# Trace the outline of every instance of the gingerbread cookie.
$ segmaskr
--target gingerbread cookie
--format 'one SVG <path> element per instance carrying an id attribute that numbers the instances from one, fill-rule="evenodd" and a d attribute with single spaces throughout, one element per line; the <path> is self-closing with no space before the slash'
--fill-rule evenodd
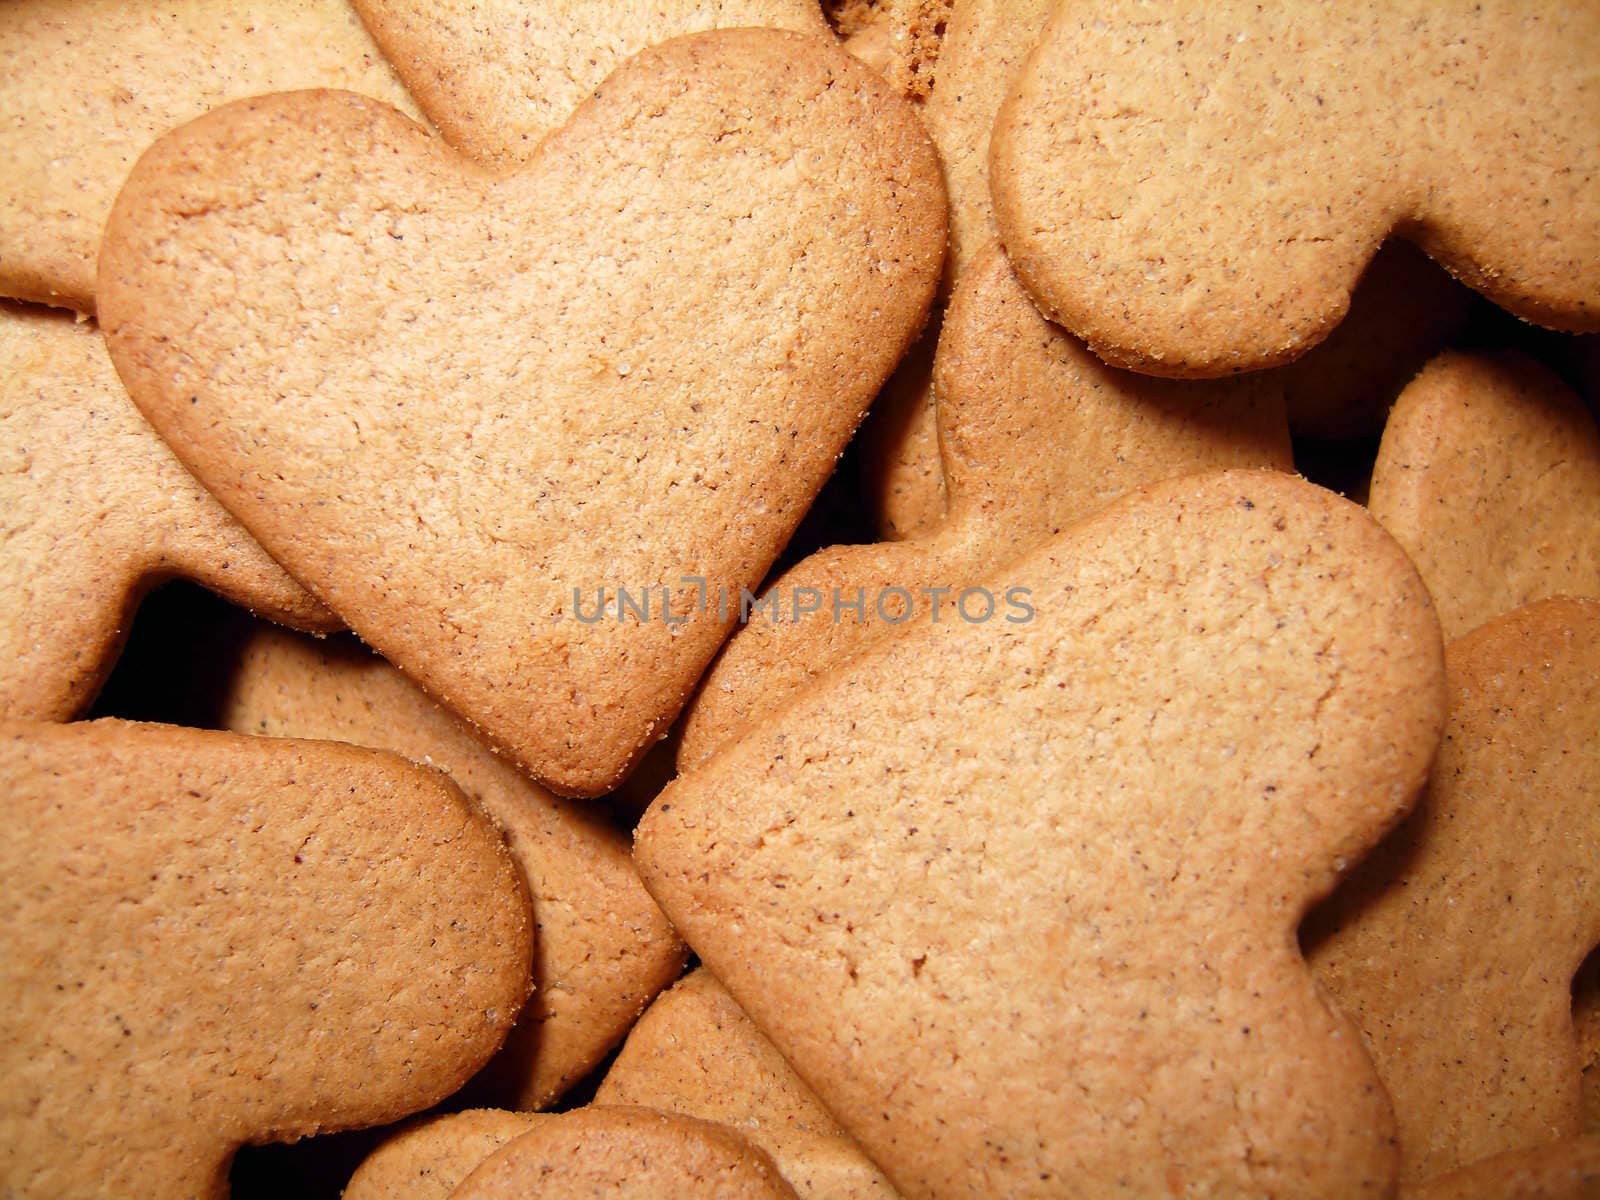
<path id="1" fill-rule="evenodd" d="M 912 108 L 860 63 L 823 39 L 766 30 L 725 30 L 674 40 L 629 60 L 518 174 L 487 177 L 389 110 L 348 94 L 305 93 L 225 107 L 158 143 L 121 193 L 102 257 L 102 312 L 114 358 L 133 395 L 182 458 L 288 568 L 375 647 L 555 790 L 595 795 L 613 786 L 671 721 L 729 625 L 704 596 L 757 585 L 927 311 L 938 273 L 945 226 L 936 158 Z"/>
<path id="2" fill-rule="evenodd" d="M 1424 588 L 1400 550 L 1360 508 L 1283 473 L 1235 471 L 1165 481 L 1139 490 L 983 581 L 994 592 L 1025 588 L 1029 616 L 910 626 L 774 713 L 662 793 L 637 831 L 635 853 L 646 882 L 691 946 L 904 1195 L 1145 1195 L 1188 1189 L 1199 1195 L 1386 1195 L 1397 1169 L 1389 1104 L 1351 1026 L 1325 1005 L 1294 943 L 1301 916 L 1406 809 L 1425 776 L 1444 715 L 1440 637 Z"/>
<path id="3" fill-rule="evenodd" d="M 936 310 L 923 334 L 877 397 L 856 439 L 861 457 L 860 482 L 862 497 L 882 540 L 895 541 L 926 534 L 946 518 L 948 499 L 937 443 L 937 409 L 933 383 L 933 362 L 943 315 Z"/>
<path id="4" fill-rule="evenodd" d="M 63 313 L 0 303 L 0 715 L 64 721 L 88 706 L 109 671 L 140 597 L 163 578 L 185 576 L 273 620 L 315 630 L 338 628 L 338 619 L 290 579 L 230 515 L 193 479 L 129 400 L 108 360 L 98 330 Z"/>
<path id="5" fill-rule="evenodd" d="M 352 0 L 369 30 L 434 124 L 455 147 L 479 160 L 506 167 L 530 161 L 543 137 L 561 125 L 615 67 L 641 49 L 676 36 L 717 28 L 765 25 L 832 39 L 816 0 L 721 0 L 714 4 L 641 2 L 637 0 L 565 0 L 561 3 L 506 0 Z"/>
<path id="6" fill-rule="evenodd" d="M 158 6 L 114 0 L 30 0 L 0 5 L 0 159 L 7 166 L 0 192 L 0 294 L 93 312 L 96 259 L 103 226 L 119 187 L 143 150 L 161 134 L 225 102 L 255 95 L 312 87 L 345 87 L 415 112 L 408 96 L 345 0 L 170 0 Z"/>
<path id="7" fill-rule="evenodd" d="M 1410 554 L 1435 598 L 1446 637 L 1456 638 L 1495 616 L 1538 599 L 1560 595 L 1600 596 L 1600 543 L 1593 534 L 1600 525 L 1600 430 L 1582 402 L 1553 373 L 1523 355 L 1449 353 L 1436 358 L 1400 395 L 1390 415 L 1374 466 L 1368 504 L 1374 515 Z"/>
<path id="8" fill-rule="evenodd" d="M 1568 331 L 1600 329 L 1600 114 L 1591 63 L 1600 40 L 1600 7 L 1405 0 L 1370 6 L 1144 3 L 1100 0 L 1058 7 L 994 126 L 990 181 L 1001 235 L 1023 281 L 1045 310 L 1113 364 L 1164 375 L 1205 378 L 1287 362 L 1322 340 L 1340 320 L 1364 266 L 1390 232 L 1412 239 L 1458 278 L 1521 318 Z"/>
<path id="9" fill-rule="evenodd" d="M 1445 656 L 1451 691 L 1449 720 L 1427 792 L 1413 813 L 1313 918 L 1306 935 L 1312 967 L 1344 1012 L 1356 1022 L 1396 1105 L 1405 1181 L 1422 1182 L 1491 1156 L 1582 1133 L 1579 1050 L 1573 1027 L 1571 991 L 1575 971 L 1600 940 L 1600 816 L 1592 802 L 1600 784 L 1600 601 L 1562 599 L 1515 610 L 1451 644 Z"/>
<path id="10" fill-rule="evenodd" d="M 727 1126 L 642 1108 L 592 1106 L 545 1119 L 489 1157 L 452 1193 L 456 1200 L 511 1200 L 536 1194 L 543 1200 L 572 1200 L 600 1196 L 628 1197 L 632 1200 L 681 1200 L 684 1196 L 716 1200 L 794 1200 L 794 1195 L 765 1154 Z"/>
<path id="11" fill-rule="evenodd" d="M 947 26 L 955 6 L 954 0 L 821 0 L 829 23 L 844 40 L 845 47 L 876 69 L 901 93 L 916 100 L 925 100 L 934 89 L 937 70 Z"/>
<path id="12" fill-rule="evenodd" d="M 1592 1200 L 1600 1191 L 1600 1138 L 1581 1137 L 1498 1155 L 1429 1182 L 1401 1190 L 1401 1200 Z"/>
<path id="13" fill-rule="evenodd" d="M 9 721 L 0 727 L 0 766 L 14 823 L 0 852 L 6 884 L 0 904 L 0 974 L 8 1001 L 0 1018 L 0 1179 L 9 1195 L 225 1196 L 229 1160 L 239 1145 L 382 1123 L 425 1108 L 451 1093 L 495 1051 L 527 995 L 531 933 L 526 892 L 493 825 L 441 776 L 382 753 L 329 743 L 276 741 L 115 721 L 59 725 Z"/>
<path id="14" fill-rule="evenodd" d="M 335 740 L 386 749 L 442 769 L 505 830 L 508 848 L 530 887 L 536 931 L 532 996 L 501 1051 L 467 1087 L 475 1101 L 522 1109 L 545 1108 L 594 1067 L 623 1036 L 652 998 L 682 972 L 684 948 L 637 878 L 626 836 L 586 805 L 557 799 L 488 750 L 460 721 L 435 705 L 390 665 L 359 648 L 340 642 L 318 642 L 260 625 L 235 631 L 227 649 L 206 657 L 226 663 L 209 718 L 217 727 L 242 733 Z"/>
<path id="15" fill-rule="evenodd" d="M 1280 391 L 1260 378 L 1198 383 L 1157 380 L 1108 368 L 1072 337 L 1039 316 L 996 245 L 971 265 L 947 312 L 935 366 L 943 470 L 949 494 L 948 518 L 927 535 L 894 543 L 829 548 L 799 563 L 768 589 L 766 611 L 753 611 L 707 675 L 683 725 L 679 764 L 699 762 L 756 713 L 770 709 L 905 621 L 959 622 L 985 612 L 1010 611 L 1003 596 L 966 591 L 986 574 L 1141 484 L 1210 467 L 1267 466 L 1288 470 L 1292 460 Z"/>
<path id="16" fill-rule="evenodd" d="M 896 1200 L 893 1188 L 710 972 L 699 967 L 659 997 L 635 1026 L 594 1096 L 597 1104 L 637 1105 L 718 1122 L 737 1129 L 767 1152 L 799 1196 L 829 1200 Z"/>
<path id="17" fill-rule="evenodd" d="M 386 1139 L 362 1161 L 342 1193 L 342 1200 L 447 1200 L 466 1177 L 499 1148 L 532 1129 L 539 1122 L 554 1119 L 545 1114 L 476 1109 L 427 1118 L 407 1124 Z"/>
<path id="18" fill-rule="evenodd" d="M 1011 79 L 1042 28 L 1051 5 L 1043 0 L 964 0 L 950 12 L 938 61 L 940 86 L 931 92 L 921 111 L 940 153 L 950 202 L 950 232 L 944 279 L 946 293 L 952 289 L 973 256 L 996 236 L 989 196 L 987 169 L 990 130 Z M 876 402 L 863 432 L 866 498 L 884 538 L 892 540 L 924 534 L 944 520 L 947 500 L 938 454 L 936 405 L 931 370 L 933 338 L 928 336 L 928 360 L 905 363 Z"/>

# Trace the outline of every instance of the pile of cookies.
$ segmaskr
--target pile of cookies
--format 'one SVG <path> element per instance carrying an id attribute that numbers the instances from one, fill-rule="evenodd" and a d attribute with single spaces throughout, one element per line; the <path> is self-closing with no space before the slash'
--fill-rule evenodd
<path id="1" fill-rule="evenodd" d="M 566 0 L 12 0 L 0 22 L 0 773 L 15 810 L 0 886 L 0 1191 L 9 1196 L 905 1196 L 1577 1197 L 1600 1192 L 1600 345 L 1600 5 L 1047 3 L 1043 0 Z"/>

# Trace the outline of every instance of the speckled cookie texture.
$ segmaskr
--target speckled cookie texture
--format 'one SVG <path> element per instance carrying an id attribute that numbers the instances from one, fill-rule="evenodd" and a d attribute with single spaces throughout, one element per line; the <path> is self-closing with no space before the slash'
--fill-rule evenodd
<path id="1" fill-rule="evenodd" d="M 973 257 L 997 236 L 988 181 L 991 130 L 1017 73 L 1038 40 L 1053 6 L 1048 0 L 963 0 L 951 13 L 939 61 L 938 85 L 922 109 L 942 158 L 950 199 L 950 251 L 946 269 L 948 281 L 953 285 Z"/>
<path id="2" fill-rule="evenodd" d="M 1495 616 L 1538 599 L 1559 595 L 1600 596 L 1600 429 L 1582 401 L 1550 370 L 1521 354 L 1453 353 L 1435 358 L 1401 394 L 1389 416 L 1373 470 L 1368 504 L 1374 515 L 1407 550 L 1434 595 L 1446 636 L 1456 638 Z"/>
<path id="3" fill-rule="evenodd" d="M 186 576 L 272 619 L 311 629 L 335 629 L 340 621 L 292 580 L 182 466 L 129 399 L 119 382 L 95 326 L 46 309 L 0 303 L 0 715 L 64 721 L 88 706 L 107 675 L 142 594 L 166 577 Z"/>
<path id="4" fill-rule="evenodd" d="M 506 167 L 530 160 L 544 136 L 561 125 L 604 77 L 631 54 L 675 36 L 717 28 L 757 26 L 787 29 L 833 40 L 816 0 L 669 0 L 648 3 L 630 0 L 352 0 L 367 27 L 434 124 L 456 148 L 480 160 Z"/>
<path id="5" fill-rule="evenodd" d="M 948 22 L 955 7 L 954 0 L 821 0 L 829 22 L 845 40 L 846 47 L 873 66 L 901 93 L 916 100 L 926 99 L 934 89 L 938 64 Z"/>
<path id="6" fill-rule="evenodd" d="M 1600 1193 L 1600 1138 L 1581 1137 L 1498 1155 L 1437 1179 L 1400 1191 L 1401 1200 L 1591 1200 Z"/>
<path id="7" fill-rule="evenodd" d="M 280 741 L 117 722 L 58 725 L 9 721 L 0 727 L 0 776 L 6 780 L 11 828 L 0 852 L 0 972 L 7 1001 L 0 1019 L 0 1181 L 11 1196 L 226 1196 L 228 1163 L 239 1145 L 392 1121 L 441 1100 L 495 1050 L 527 994 L 531 930 L 525 892 L 494 826 L 440 775 L 385 754 L 328 743 Z"/>
<path id="8" fill-rule="evenodd" d="M 106 0 L 28 0 L 0 5 L 0 160 L 6 164 L 0 190 L 0 294 L 93 312 L 96 259 L 102 228 L 122 181 L 144 148 L 165 132 L 225 102 L 250 96 L 309 87 L 343 87 L 416 111 L 346 0 L 166 0 L 159 4 Z"/>
<path id="9" fill-rule="evenodd" d="M 1590 3 L 1530 6 L 1511 0 L 1392 0 L 1369 6 L 1099 1 L 1059 6 L 994 127 L 991 178 L 997 221 L 1019 274 L 1044 308 L 1111 362 L 1157 374 L 1209 377 L 1289 361 L 1323 338 L 1342 316 L 1361 270 L 1387 235 L 1398 231 L 1487 298 L 1527 320 L 1571 331 L 1594 330 L 1600 319 L 1600 91 L 1592 66 L 1600 35 L 1600 8 Z"/>
<path id="10" fill-rule="evenodd" d="M 820 1200 L 893 1200 L 898 1194 L 711 973 L 700 967 L 661 995 L 637 1023 L 595 1094 L 595 1103 L 644 1106 L 730 1125 L 767 1152 L 799 1197 Z"/>
<path id="11" fill-rule="evenodd" d="M 1051 5 L 1043 0 L 966 0 L 951 8 L 938 57 L 937 82 L 923 105 L 922 114 L 941 156 L 950 204 L 950 232 L 944 279 L 945 292 L 951 290 L 973 256 L 997 235 L 990 206 L 987 172 L 990 129 L 1012 77 L 1042 29 Z M 925 532 L 944 520 L 947 499 L 938 456 L 934 389 L 930 370 L 907 363 L 877 401 L 864 433 L 865 494 L 884 539 L 895 540 Z"/>
<path id="12" fill-rule="evenodd" d="M 489 751 L 460 721 L 435 705 L 388 663 L 344 642 L 318 642 L 270 626 L 255 625 L 236 631 L 223 684 L 213 698 L 215 724 L 235 732 L 334 740 L 387 749 L 444 771 L 503 828 L 509 850 L 528 883 L 537 935 L 532 970 L 533 994 L 501 1051 L 468 1086 L 475 1101 L 529 1110 L 550 1105 L 618 1043 L 653 997 L 682 973 L 684 947 L 639 881 L 624 834 L 582 803 L 557 799 Z"/>
<path id="13" fill-rule="evenodd" d="M 546 1114 L 476 1109 L 418 1120 L 399 1129 L 363 1160 L 342 1193 L 342 1200 L 447 1200 L 466 1177 L 500 1147 L 529 1131 L 539 1122 L 554 1119 Z"/>
<path id="14" fill-rule="evenodd" d="M 781 621 L 756 612 L 728 643 L 700 688 L 683 722 L 679 763 L 699 762 L 754 715 L 764 713 L 906 620 L 954 622 L 992 607 L 1009 614 L 1008 585 L 992 591 L 966 592 L 991 571 L 1142 484 L 1200 470 L 1253 466 L 1291 469 L 1291 452 L 1281 393 L 1273 381 L 1256 376 L 1224 381 L 1166 381 L 1108 368 L 1078 341 L 1040 316 L 993 243 L 966 272 L 945 317 L 934 372 L 939 399 L 939 443 L 949 505 L 946 520 L 919 537 L 891 543 L 829 548 L 786 571 L 769 590 Z M 860 613 L 835 602 L 862 599 Z M 819 595 L 816 611 L 796 618 Z"/>
<path id="15" fill-rule="evenodd" d="M 1312 965 L 1343 1011 L 1357 1023 L 1395 1103 L 1405 1180 L 1421 1182 L 1487 1157 L 1582 1133 L 1580 1058 L 1572 1020 L 1572 976 L 1600 939 L 1600 816 L 1594 803 L 1600 777 L 1600 601 L 1561 599 L 1517 609 L 1451 644 L 1446 657 L 1452 708 L 1427 792 L 1413 813 L 1313 918 L 1307 933 Z"/>
<path id="16" fill-rule="evenodd" d="M 1358 507 L 1283 473 L 1232 471 L 1154 483 L 1074 527 L 990 581 L 1030 588 L 1031 621 L 925 624 L 886 640 L 664 790 L 638 829 L 635 852 L 646 882 L 688 942 L 906 1197 L 1199 1194 L 1328 1196 L 1387 1195 L 1397 1168 L 1389 1104 L 1351 1026 L 1324 1004 L 1294 942 L 1301 915 L 1407 808 L 1423 780 L 1444 719 L 1440 634 L 1420 581 L 1396 545 Z"/>
<path id="17" fill-rule="evenodd" d="M 456 1200 L 511 1200 L 535 1194 L 543 1200 L 573 1200 L 602 1196 L 638 1200 L 678 1200 L 690 1196 L 710 1200 L 794 1200 L 795 1196 L 766 1155 L 729 1127 L 643 1108 L 591 1106 L 548 1118 L 492 1155 L 469 1176 L 453 1194 Z"/>
<path id="18" fill-rule="evenodd" d="M 867 68 L 823 39 L 769 30 L 726 30 L 680 38 L 639 55 L 612 75 L 520 173 L 489 177 L 389 110 L 349 94 L 305 93 L 225 107 L 160 142 L 121 193 L 101 261 L 102 314 L 115 363 L 135 398 L 185 462 L 275 555 L 375 647 L 558 792 L 597 794 L 612 786 L 664 730 L 725 633 L 725 619 L 701 596 L 756 585 L 831 468 L 873 395 L 918 331 L 938 276 L 946 222 L 935 154 L 913 110 Z"/>

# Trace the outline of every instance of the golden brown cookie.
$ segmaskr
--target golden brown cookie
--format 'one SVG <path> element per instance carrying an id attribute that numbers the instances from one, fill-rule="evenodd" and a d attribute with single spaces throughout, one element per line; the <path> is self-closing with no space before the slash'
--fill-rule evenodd
<path id="1" fill-rule="evenodd" d="M 1519 354 L 1450 353 L 1433 360 L 1400 395 L 1389 417 L 1375 463 L 1368 504 L 1375 517 L 1406 548 L 1433 593 L 1447 637 L 1456 638 L 1497 615 L 1539 599 L 1559 595 L 1600 596 L 1600 430 L 1582 402 L 1549 370 Z"/>
<path id="2" fill-rule="evenodd" d="M 228 1164 L 238 1146 L 393 1121 L 448 1096 L 495 1051 L 527 994 L 531 933 L 526 892 L 492 823 L 441 776 L 385 754 L 329 743 L 278 741 L 111 721 L 62 726 L 10 721 L 0 727 L 0 762 L 12 823 L 0 855 L 0 984 L 7 999 L 0 1023 L 0 1181 L 12 1196 L 225 1196 Z"/>
<path id="3" fill-rule="evenodd" d="M 480 160 L 505 167 L 530 161 L 543 137 L 560 126 L 618 64 L 644 48 L 676 36 L 715 28 L 766 26 L 831 37 L 816 0 L 719 0 L 711 5 L 684 0 L 645 3 L 640 0 L 352 0 L 366 26 L 433 123 L 456 148 Z"/>
<path id="4" fill-rule="evenodd" d="M 1600 1138 L 1581 1137 L 1501 1154 L 1426 1183 L 1402 1189 L 1401 1200 L 1593 1200 L 1600 1195 Z"/>
<path id="5" fill-rule="evenodd" d="M 714 1200 L 792 1200 L 795 1196 L 766 1155 L 730 1127 L 642 1108 L 590 1106 L 545 1119 L 489 1157 L 453 1193 L 455 1200 L 511 1200 L 537 1194 L 542 1200 L 570 1200 L 603 1196 L 629 1200 L 681 1200 L 686 1196 Z"/>
<path id="6" fill-rule="evenodd" d="M 1281 392 L 1261 377 L 1199 383 L 1158 380 L 1108 368 L 1064 331 L 1041 318 L 994 244 L 968 269 L 946 315 L 935 367 L 941 457 L 949 498 L 948 518 L 923 536 L 892 543 L 836 547 L 821 551 L 784 573 L 766 593 L 767 610 L 753 611 L 704 679 L 682 726 L 679 765 L 697 763 L 759 712 L 766 712 L 905 621 L 961 622 L 988 612 L 997 619 L 1013 610 L 1003 592 L 966 591 L 986 574 L 1143 483 L 1199 470 L 1241 466 L 1292 467 Z"/>
<path id="7" fill-rule="evenodd" d="M 897 1194 L 879 1171 L 709 971 L 699 967 L 656 999 L 634 1028 L 595 1094 L 597 1105 L 637 1105 L 731 1125 L 766 1151 L 799 1196 L 828 1200 L 894 1200 Z"/>
<path id="8" fill-rule="evenodd" d="M 60 312 L 0 303 L 0 716 L 64 720 L 87 708 L 110 670 L 141 596 L 163 579 L 182 575 L 272 619 L 318 631 L 339 627 L 338 619 L 290 579 L 230 515 L 189 475 L 129 399 L 117 378 L 96 328 Z"/>
<path id="9" fill-rule="evenodd" d="M 940 84 L 929 96 L 921 111 L 941 156 L 950 203 L 950 236 L 943 283 L 948 293 L 973 256 L 996 236 L 989 196 L 987 169 L 990 129 L 1014 72 L 1036 40 L 1051 7 L 1045 0 L 965 0 L 951 9 L 941 45 L 938 73 Z M 876 402 L 863 432 L 865 498 L 884 538 L 892 541 L 925 533 L 944 521 L 947 499 L 938 455 L 936 406 L 931 370 L 921 364 L 904 364 Z M 931 360 L 933 338 L 925 336 Z"/>
<path id="10" fill-rule="evenodd" d="M 757 585 L 925 314 L 938 275 L 945 223 L 935 155 L 911 107 L 861 64 L 825 40 L 768 30 L 725 30 L 674 40 L 634 58 L 610 77 L 524 171 L 491 179 L 388 110 L 346 93 L 303 93 L 223 108 L 158 143 L 121 193 L 102 259 L 102 312 L 114 359 L 135 398 L 183 459 L 287 567 L 369 642 L 558 792 L 596 794 L 611 788 L 669 723 L 725 634 L 727 622 L 702 595 Z"/>
<path id="11" fill-rule="evenodd" d="M 461 721 L 437 707 L 384 660 L 343 642 L 317 643 L 282 630 L 260 625 L 237 630 L 211 716 L 217 727 L 242 733 L 335 740 L 386 749 L 443 770 L 503 828 L 512 856 L 528 882 L 537 934 L 532 971 L 534 992 L 502 1050 L 468 1086 L 475 1101 L 522 1109 L 543 1108 L 557 1099 L 618 1043 L 655 994 L 680 975 L 684 960 L 683 946 L 638 879 L 627 838 L 589 805 L 557 799 L 487 749 Z"/>
<path id="12" fill-rule="evenodd" d="M 955 7 L 955 0 L 821 0 L 828 21 L 844 40 L 846 48 L 883 74 L 896 90 L 913 99 L 925 100 L 934 89 L 947 24 Z"/>
<path id="13" fill-rule="evenodd" d="M 663 791 L 637 831 L 635 854 L 648 885 L 691 946 L 905 1196 L 1162 1195 L 1386 1195 L 1397 1167 L 1389 1105 L 1351 1026 L 1324 1004 L 1294 942 L 1301 915 L 1404 812 L 1424 778 L 1444 714 L 1439 630 L 1422 585 L 1400 550 L 1360 508 L 1283 473 L 1236 471 L 1168 480 L 1139 490 L 987 579 L 990 589 L 1027 588 L 1031 619 L 910 626 L 803 694 Z"/>
<path id="14" fill-rule="evenodd" d="M 95 265 L 102 229 L 121 182 L 145 148 L 166 131 L 228 101 L 266 93 L 314 87 L 341 87 L 416 111 L 346 0 L 166 0 L 160 5 L 119 0 L 29 0 L 0 6 L 0 161 L 6 164 L 0 191 L 0 294 L 94 312 Z"/>
<path id="15" fill-rule="evenodd" d="M 943 314 L 936 309 L 917 344 L 910 350 L 875 401 L 856 439 L 861 455 L 860 482 L 862 497 L 882 540 L 894 541 L 921 535 L 937 527 L 946 517 L 948 499 L 937 444 L 937 413 L 933 382 L 933 361 Z"/>
<path id="16" fill-rule="evenodd" d="M 1358 1027 L 1395 1102 L 1405 1181 L 1422 1182 L 1499 1153 L 1581 1134 L 1580 1056 L 1570 1008 L 1573 975 L 1600 937 L 1600 739 L 1600 601 L 1562 599 L 1517 609 L 1449 645 L 1450 716 L 1428 789 L 1412 814 L 1314 916 L 1307 933 L 1310 960 L 1320 980 Z"/>
<path id="17" fill-rule="evenodd" d="M 990 179 L 1000 233 L 1024 283 L 1046 311 L 1113 364 L 1174 377 L 1216 376 L 1288 362 L 1325 337 L 1342 317 L 1361 271 L 1390 232 L 1413 240 L 1462 281 L 1525 320 L 1576 332 L 1600 327 L 1600 101 L 1592 67 L 1600 32 L 1600 9 L 1592 4 L 1530 6 L 1511 0 L 1399 0 L 1353 5 L 1097 1 L 1059 6 L 995 124 Z"/>
<path id="18" fill-rule="evenodd" d="M 552 1117 L 545 1114 L 476 1109 L 426 1118 L 405 1125 L 387 1138 L 363 1160 L 342 1193 L 342 1200 L 447 1200 L 470 1173 L 499 1148 Z"/>
<path id="19" fill-rule="evenodd" d="M 991 203 L 988 176 L 991 130 L 1018 70 L 1038 40 L 1053 6 L 1050 0 L 963 0 L 951 13 L 939 62 L 939 85 L 922 110 L 943 162 L 950 199 L 950 250 L 946 267 L 946 282 L 953 286 L 974 256 L 998 236 Z"/>

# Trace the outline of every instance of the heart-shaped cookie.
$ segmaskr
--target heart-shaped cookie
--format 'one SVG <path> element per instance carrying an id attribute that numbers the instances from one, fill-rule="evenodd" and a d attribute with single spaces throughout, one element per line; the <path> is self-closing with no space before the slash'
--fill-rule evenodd
<path id="1" fill-rule="evenodd" d="M 924 317 L 941 267 L 945 209 L 935 154 L 911 107 L 863 65 L 823 39 L 762 29 L 699 34 L 657 46 L 621 67 L 519 173 L 496 177 L 472 166 L 390 109 L 345 93 L 302 93 L 227 106 L 163 140 L 142 160 L 116 204 L 101 261 L 101 310 L 114 360 L 137 401 L 189 466 L 279 560 L 374 646 L 559 792 L 597 794 L 611 787 L 669 722 L 725 633 L 726 621 L 701 589 L 755 587 Z"/>
<path id="2" fill-rule="evenodd" d="M 1058 6 L 993 128 L 990 178 L 997 222 L 1019 274 L 1045 310 L 1112 363 L 1165 376 L 1214 376 L 1289 362 L 1325 336 L 1342 316 L 1363 267 L 1391 231 L 1413 240 L 1463 281 L 1523 319 L 1573 331 L 1600 329 L 1600 102 L 1594 70 L 1600 12 L 1593 4 L 1525 4 L 1512 0 L 1400 0 L 1348 5 L 1094 1 Z"/>
<path id="3" fill-rule="evenodd" d="M 0 1190 L 9 1197 L 227 1197 L 228 1163 L 239 1146 L 390 1122 L 440 1102 L 494 1052 L 527 995 L 532 933 L 525 889 L 496 827 L 443 776 L 388 754 L 333 743 L 271 739 L 111 721 L 59 725 L 0 721 L 0 771 L 13 824 L 0 850 L 0 990 Z"/>
<path id="4" fill-rule="evenodd" d="M 905 1196 L 1386 1195 L 1396 1169 L 1390 1108 L 1354 1029 L 1324 1004 L 1294 941 L 1301 915 L 1405 810 L 1424 778 L 1444 718 L 1440 634 L 1423 586 L 1397 545 L 1359 508 L 1283 473 L 1235 471 L 1164 481 L 1125 498 L 985 582 L 1030 589 L 1033 619 L 922 624 L 883 642 L 750 730 L 661 793 L 637 831 L 635 853 L 647 884 L 690 945 Z"/>

